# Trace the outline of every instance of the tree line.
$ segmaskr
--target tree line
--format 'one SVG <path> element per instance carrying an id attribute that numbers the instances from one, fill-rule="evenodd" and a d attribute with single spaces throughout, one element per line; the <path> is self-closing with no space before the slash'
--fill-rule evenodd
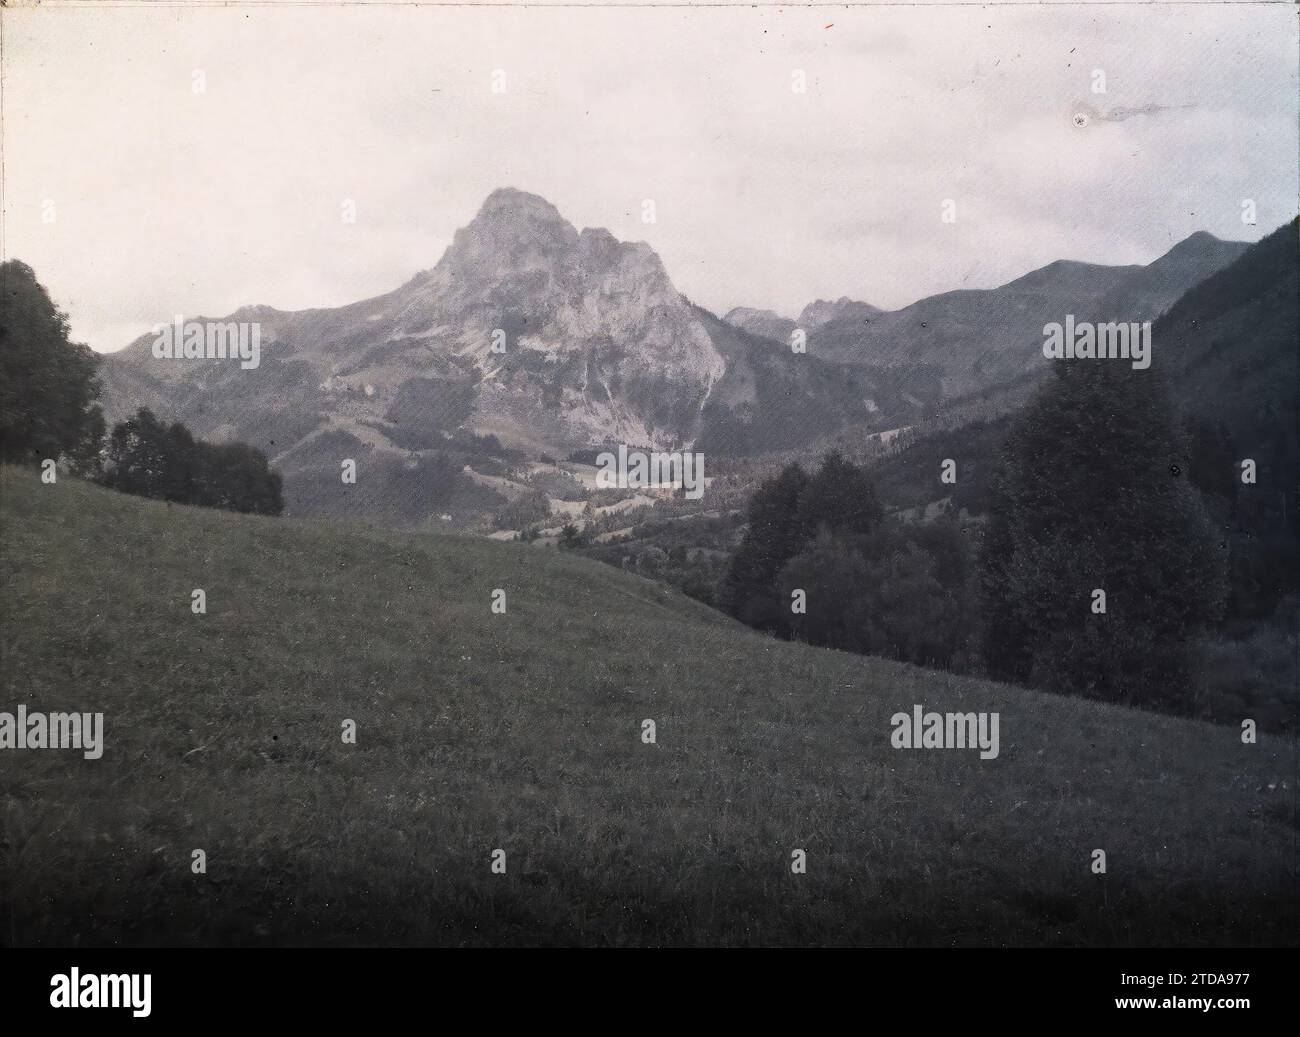
<path id="1" fill-rule="evenodd" d="M 182 423 L 165 424 L 145 408 L 108 430 L 99 401 L 101 387 L 96 377 L 100 358 L 85 345 L 70 341 L 68 318 L 54 304 L 30 267 L 16 259 L 0 264 L 0 300 L 4 303 L 0 326 L 0 462 L 36 466 L 52 459 L 69 472 L 127 493 L 185 504 L 272 515 L 283 512 L 281 477 L 270 469 L 265 455 L 244 443 L 214 444 L 197 439 Z"/>
<path id="2" fill-rule="evenodd" d="M 1229 552 L 1198 482 L 1223 493 L 1233 477 L 1227 448 L 1213 436 L 1195 444 L 1177 418 L 1159 376 L 1104 364 L 1062 364 L 1010 423 L 989 488 L 986 519 L 960 518 L 950 510 L 927 523 L 885 516 L 869 473 L 832 452 L 810 476 L 794 463 L 761 486 L 750 502 L 748 528 L 719 590 L 719 604 L 739 620 L 786 638 L 987 676 L 1050 690 L 1187 713 L 1196 639 L 1223 618 L 1229 595 Z"/>

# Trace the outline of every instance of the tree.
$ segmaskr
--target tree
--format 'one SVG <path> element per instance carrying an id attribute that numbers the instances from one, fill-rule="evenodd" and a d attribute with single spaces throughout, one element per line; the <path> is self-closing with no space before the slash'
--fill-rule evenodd
<path id="1" fill-rule="evenodd" d="M 982 557 L 987 620 L 984 654 L 990 673 L 1038 687 L 1145 705 L 1187 705 L 1192 638 L 1222 614 L 1226 591 L 1226 557 L 1199 494 L 1186 476 L 1188 447 L 1177 427 L 1157 374 L 1105 361 L 1064 362 L 1013 423 L 1004 454 Z M 1094 612 L 1094 590 L 1105 591 L 1105 613 Z"/>
<path id="2" fill-rule="evenodd" d="M 539 491 L 533 491 L 519 496 L 507 502 L 497 513 L 494 520 L 494 528 L 499 529 L 525 529 L 548 518 L 551 513 L 550 501 L 545 494 Z"/>
<path id="3" fill-rule="evenodd" d="M 148 408 L 141 408 L 136 415 L 115 425 L 109 437 L 107 452 L 108 459 L 102 481 L 111 488 L 134 495 L 179 500 L 179 496 L 168 498 L 164 488 L 165 482 L 174 481 L 173 447 L 167 442 L 166 429 Z"/>
<path id="4" fill-rule="evenodd" d="M 789 604 L 796 589 L 806 593 L 806 612 L 795 615 L 787 605 L 791 635 L 810 643 L 865 654 L 876 654 L 929 666 L 950 666 L 961 646 L 962 611 L 967 602 L 940 580 L 941 560 L 921 545 L 912 530 L 896 527 L 864 537 L 835 534 L 825 527 L 783 570 L 780 579 L 784 600 Z"/>
<path id="5" fill-rule="evenodd" d="M 636 567 L 639 574 L 648 578 L 657 579 L 662 577 L 668 565 L 668 555 L 660 548 L 653 546 L 647 546 L 637 554 Z"/>
<path id="6" fill-rule="evenodd" d="M 197 460 L 195 480 L 198 487 L 193 502 L 204 506 L 255 514 L 278 515 L 283 511 L 282 480 L 280 475 L 270 470 L 266 457 L 262 452 L 242 442 L 215 445 L 198 442 L 196 446 Z"/>
<path id="7" fill-rule="evenodd" d="M 142 408 L 131 418 L 115 425 L 109 438 L 106 466 L 101 480 L 105 485 L 123 492 L 175 502 L 242 512 L 277 515 L 283 511 L 281 476 L 271 471 L 264 454 L 244 443 L 213 445 L 198 440 L 179 422 L 166 427 L 147 409 Z"/>
<path id="8" fill-rule="evenodd" d="M 851 540 L 869 537 L 879 526 L 883 513 L 867 471 L 850 463 L 836 450 L 826 455 L 817 471 L 810 479 L 797 464 L 788 465 L 778 476 L 763 483 L 754 494 L 749 506 L 749 527 L 718 593 L 725 610 L 749 625 L 773 631 L 790 631 L 788 598 L 783 598 L 778 585 L 778 576 L 789 561 L 823 531 Z"/>
<path id="9" fill-rule="evenodd" d="M 730 569 L 719 590 L 719 600 L 726 611 L 749 625 L 765 629 L 774 629 L 783 621 L 784 615 L 774 589 L 775 579 L 787 561 L 799 551 L 805 539 L 805 532 L 800 515 L 800 498 L 808 483 L 807 475 L 798 464 L 790 464 L 773 479 L 764 481 L 751 498 L 748 511 L 748 529 L 732 560 Z"/>
<path id="10" fill-rule="evenodd" d="M 787 563 L 779 576 L 780 596 L 785 614 L 786 632 L 792 637 L 812 644 L 859 652 L 868 652 L 869 639 L 861 591 L 870 585 L 869 564 L 860 551 L 846 540 L 823 528 L 816 537 Z M 793 612 L 794 595 L 800 591 L 804 593 L 806 612 Z"/>
<path id="11" fill-rule="evenodd" d="M 750 525 L 720 589 L 729 612 L 746 622 L 783 636 L 858 653 L 879 654 L 931 666 L 968 664 L 971 656 L 973 599 L 971 551 L 957 522 L 948 515 L 930 524 L 913 526 L 885 519 L 869 473 L 832 451 L 811 480 L 794 464 L 760 486 L 750 504 Z"/>
<path id="12" fill-rule="evenodd" d="M 104 428 L 103 412 L 95 402 L 101 390 L 95 376 L 99 360 L 87 346 L 70 342 L 67 317 L 55 306 L 29 266 L 15 259 L 0 264 L 0 431 L 0 460 L 35 465 L 47 458 L 66 458 L 76 470 L 92 470 L 97 461 Z"/>
<path id="13" fill-rule="evenodd" d="M 799 528 L 809 537 L 821 528 L 848 535 L 867 535 L 874 531 L 881 521 L 882 511 L 871 480 L 865 470 L 852 464 L 837 451 L 831 451 L 824 459 L 818 471 L 803 489 L 799 499 Z"/>

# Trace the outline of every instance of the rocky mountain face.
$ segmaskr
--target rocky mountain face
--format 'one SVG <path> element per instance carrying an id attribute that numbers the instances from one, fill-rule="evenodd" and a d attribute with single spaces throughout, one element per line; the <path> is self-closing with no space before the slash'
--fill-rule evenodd
<path id="1" fill-rule="evenodd" d="M 789 344 L 791 332 L 798 328 L 811 332 L 834 320 L 870 320 L 884 311 L 865 303 L 842 297 L 835 301 L 817 300 L 804 307 L 797 319 L 783 317 L 770 310 L 747 307 L 734 307 L 723 318 L 726 322 L 751 334 L 773 340 L 785 345 Z"/>
<path id="2" fill-rule="evenodd" d="M 512 190 L 494 191 L 470 224 L 461 229 L 438 264 L 387 295 L 336 309 L 287 313 L 263 307 L 244 310 L 219 320 L 260 320 L 264 363 L 248 372 L 222 362 L 158 361 L 150 354 L 148 335 L 112 360 L 123 376 L 111 380 L 156 403 L 165 398 L 199 425 L 246 424 L 263 403 L 275 401 L 274 411 L 319 411 L 363 424 L 401 426 L 400 438 L 433 440 L 462 426 L 524 445 L 546 444 L 558 449 L 608 438 L 653 445 L 692 437 L 700 403 L 725 370 L 723 359 L 648 245 L 620 243 L 604 230 L 576 230 L 544 199 Z M 412 402 L 437 396 L 439 404 L 421 418 Z"/>
<path id="3" fill-rule="evenodd" d="M 887 390 L 865 371 L 846 379 L 832 365 L 768 348 L 689 303 L 675 288 L 657 255 L 646 244 L 620 242 L 603 229 L 576 230 L 544 198 L 504 188 L 492 194 L 438 262 L 391 293 L 339 308 L 291 312 L 249 306 L 216 321 L 258 323 L 261 332 L 260 363 L 250 370 L 226 359 L 158 359 L 148 334 L 106 360 L 102 373 L 109 419 L 117 420 L 143 405 L 209 439 L 242 439 L 263 450 L 284 475 L 290 511 L 311 512 L 314 500 L 333 500 L 340 458 L 369 457 L 396 482 L 410 465 L 430 464 L 459 450 L 490 454 L 503 448 L 562 457 L 577 448 L 616 442 L 661 449 L 709 442 L 742 451 L 764 444 L 792 445 L 854 421 L 895 420 L 888 407 L 872 398 Z"/>
<path id="4" fill-rule="evenodd" d="M 798 326 L 810 331 L 818 329 L 832 321 L 855 321 L 866 322 L 884 312 L 878 308 L 863 302 L 843 297 L 835 301 L 817 300 L 807 305 L 801 312 L 797 320 Z"/>

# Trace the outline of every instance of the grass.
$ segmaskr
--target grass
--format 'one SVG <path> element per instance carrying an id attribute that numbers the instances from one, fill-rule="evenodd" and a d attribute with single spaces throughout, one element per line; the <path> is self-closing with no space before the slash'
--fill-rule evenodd
<path id="1" fill-rule="evenodd" d="M 15 945 L 539 944 L 1256 945 L 1296 942 L 1295 741 L 1270 735 L 1243 746 L 1237 728 L 1166 717 L 767 639 L 666 588 L 565 553 L 453 535 L 412 535 L 165 506 L 67 479 L 45 486 L 27 472 L 0 472 L 0 709 L 104 711 L 107 749 L 97 762 L 74 751 L 0 751 L 0 941 Z M 889 717 L 920 702 L 928 709 L 1001 712 L 1001 755 L 891 749 Z M 791 874 L 792 849 L 808 851 L 807 875 Z M 1108 874 L 1090 873 L 1093 848 L 1107 851 Z M 193 588 L 207 591 L 207 615 L 190 613 Z M 507 614 L 491 614 L 492 589 L 507 590 Z M 656 720 L 658 744 L 641 744 L 642 719 Z M 507 874 L 491 874 L 493 849 L 507 851 Z M 207 874 L 191 873 L 192 849 L 207 852 Z M 358 724 L 357 745 L 340 740 L 345 717 Z"/>

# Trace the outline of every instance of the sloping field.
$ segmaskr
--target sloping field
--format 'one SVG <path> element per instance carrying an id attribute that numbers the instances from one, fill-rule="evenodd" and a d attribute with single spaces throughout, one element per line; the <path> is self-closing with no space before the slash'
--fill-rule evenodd
<path id="1" fill-rule="evenodd" d="M 450 535 L 409 535 L 164 506 L 66 479 L 51 487 L 9 468 L 0 475 L 0 710 L 104 712 L 105 751 L 96 761 L 75 750 L 0 750 L 0 940 L 14 944 L 761 943 L 970 944 L 1263 944 L 1296 942 L 1295 742 L 1266 735 L 1246 746 L 1237 731 L 766 639 L 663 587 L 557 551 Z M 999 713 L 1000 751 L 893 749 L 890 717 L 913 708 Z M 807 851 L 807 874 L 791 873 L 793 850 Z M 206 615 L 190 611 L 195 587 L 206 591 Z M 1093 850 L 1106 851 L 1107 874 L 1091 872 Z M 655 720 L 657 743 L 642 742 L 642 720 Z M 506 873 L 492 873 L 493 850 L 505 850 Z M 496 588 L 506 591 L 505 615 L 490 609 Z M 356 744 L 342 741 L 344 720 L 356 722 Z M 194 850 L 206 853 L 206 874 L 191 870 Z"/>

